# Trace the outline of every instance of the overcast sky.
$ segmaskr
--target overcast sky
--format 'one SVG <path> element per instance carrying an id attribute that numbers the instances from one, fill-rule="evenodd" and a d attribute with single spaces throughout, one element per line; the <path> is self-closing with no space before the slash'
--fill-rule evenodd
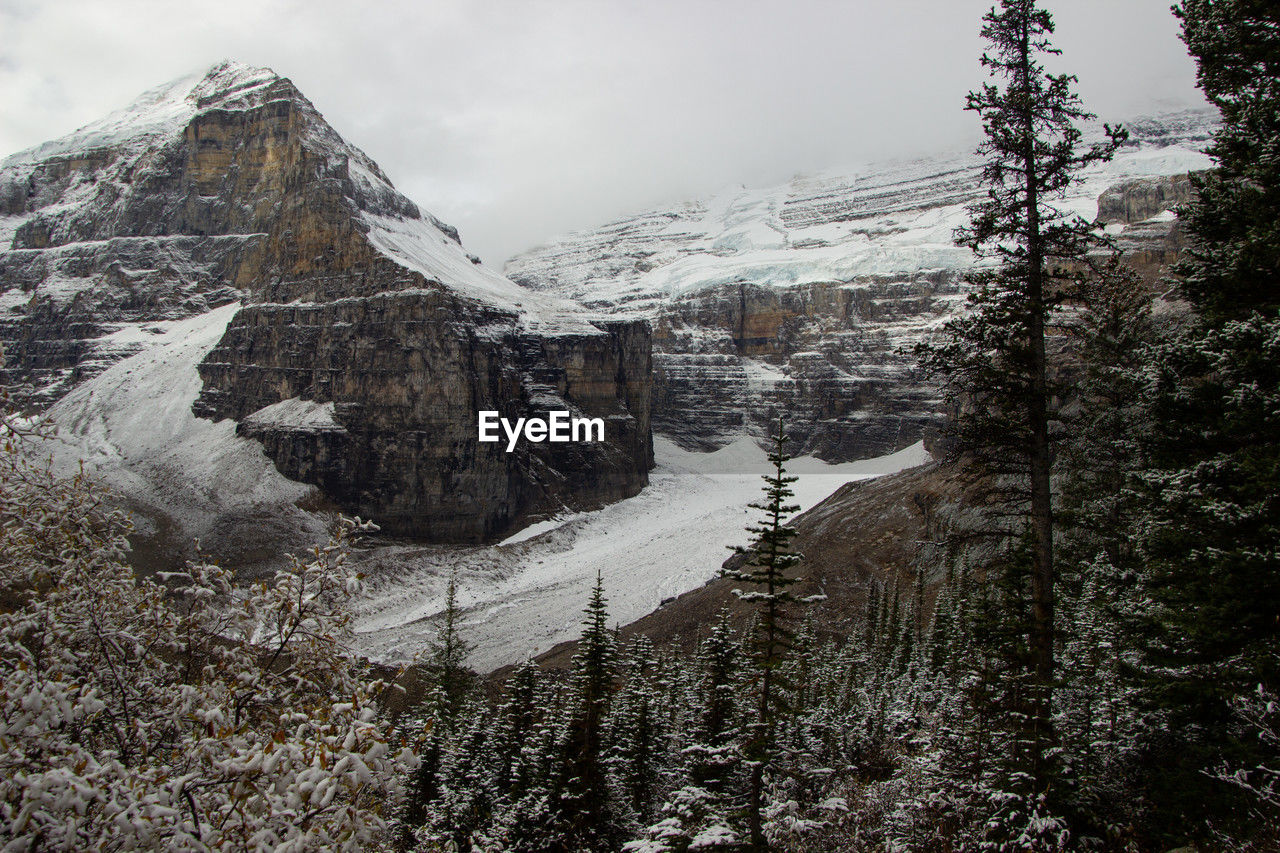
<path id="1" fill-rule="evenodd" d="M 293 80 L 344 137 L 370 154 L 405 194 L 461 230 L 463 242 L 492 265 L 560 233 L 737 184 L 767 187 L 803 173 L 853 166 L 862 161 L 970 147 L 979 133 L 976 116 L 962 110 L 965 92 L 981 81 L 979 21 L 990 0 L 423 0 L 377 3 L 323 0 L 236 0 L 191 4 L 169 0 L 0 0 L 0 157 L 69 132 L 153 86 L 227 58 L 270 67 Z M 1076 74 L 1086 106 L 1107 120 L 1203 103 L 1167 0 L 1046 0 L 1058 24 L 1059 68 Z"/>

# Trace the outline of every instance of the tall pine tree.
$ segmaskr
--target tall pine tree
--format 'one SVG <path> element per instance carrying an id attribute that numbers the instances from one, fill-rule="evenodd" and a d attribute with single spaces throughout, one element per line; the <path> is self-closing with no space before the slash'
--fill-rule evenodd
<path id="1" fill-rule="evenodd" d="M 1054 206 L 1087 165 L 1111 157 L 1124 132 L 1107 128 L 1107 141 L 1085 148 L 1077 124 L 1090 118 L 1071 89 L 1075 77 L 1047 73 L 1040 60 L 1057 52 L 1048 40 L 1054 30 L 1052 17 L 1033 0 L 1004 0 L 985 16 L 982 34 L 991 47 L 981 60 L 996 81 L 969 95 L 967 108 L 981 115 L 986 137 L 978 152 L 986 158 L 983 174 L 987 197 L 972 207 L 970 224 L 957 233 L 957 242 L 972 249 L 982 262 L 971 276 L 970 311 L 947 324 L 945 342 L 919 347 L 922 363 L 931 373 L 945 377 L 956 402 L 956 442 L 990 478 L 1000 509 L 993 511 L 993 529 L 1013 538 L 1029 560 L 1029 623 L 1026 627 L 1026 681 L 1030 685 L 1024 730 L 1028 773 L 1041 791 L 1047 785 L 1052 741 L 1051 706 L 1055 667 L 1056 569 L 1054 551 L 1054 507 L 1051 475 L 1060 426 L 1054 404 L 1061 391 L 1047 340 L 1063 304 L 1083 279 L 1090 249 L 1098 243 L 1092 224 L 1064 213 Z"/>
<path id="2" fill-rule="evenodd" d="M 790 549 L 790 542 L 797 532 L 785 520 L 800 508 L 788 501 L 795 495 L 789 485 L 798 479 L 785 473 L 787 434 L 780 416 L 769 457 L 774 470 L 765 476 L 764 499 L 749 505 L 764 513 L 763 519 L 745 529 L 755 538 L 750 546 L 736 546 L 733 550 L 743 559 L 740 565 L 722 570 L 722 576 L 753 585 L 756 589 L 735 591 L 741 600 L 754 604 L 756 611 L 752 648 L 755 670 L 755 719 L 748 729 L 744 752 L 750 772 L 747 811 L 747 820 L 752 848 L 764 851 L 768 846 L 763 830 L 764 778 L 775 744 L 775 729 L 779 716 L 787 710 L 785 694 L 787 685 L 782 682 L 780 670 L 793 636 L 790 606 L 796 600 L 790 589 L 798 579 L 787 574 L 803 557 Z"/>
<path id="3" fill-rule="evenodd" d="M 554 806 L 565 850 L 606 849 L 616 846 L 618 829 L 611 807 L 605 764 L 604 726 L 615 688 L 617 653 L 614 637 L 607 624 L 608 616 L 602 578 L 599 572 L 587 607 L 577 651 L 573 659 L 573 707 L 563 748 L 563 765 Z"/>

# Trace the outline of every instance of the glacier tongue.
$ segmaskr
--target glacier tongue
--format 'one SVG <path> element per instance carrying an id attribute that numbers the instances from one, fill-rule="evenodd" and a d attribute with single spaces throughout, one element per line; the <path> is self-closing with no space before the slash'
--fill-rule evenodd
<path id="1" fill-rule="evenodd" d="M 394 547 L 358 554 L 353 558 L 368 577 L 367 592 L 354 606 L 358 650 L 374 659 L 393 664 L 405 663 L 435 638 L 451 568 L 457 570 L 461 633 L 473 647 L 467 663 L 481 672 L 516 662 L 578 636 L 582 610 L 600 569 L 609 601 L 610 619 L 625 624 L 653 610 L 664 600 L 696 587 L 715 577 L 732 544 L 743 544 L 743 525 L 756 514 L 746 504 L 758 498 L 762 476 L 770 467 L 763 451 L 744 438 L 710 454 L 688 452 L 660 438 L 655 448 L 658 463 L 648 487 L 637 496 L 593 512 L 569 513 L 533 526 L 495 546 L 439 548 Z M 798 503 L 807 509 L 847 482 L 894 472 L 926 462 L 928 455 L 918 443 L 890 457 L 832 466 L 807 458 L 792 460 Z"/>

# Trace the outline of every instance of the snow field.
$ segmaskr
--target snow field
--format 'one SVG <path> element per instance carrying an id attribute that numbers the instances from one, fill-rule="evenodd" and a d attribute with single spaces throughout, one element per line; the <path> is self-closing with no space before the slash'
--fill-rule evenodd
<path id="1" fill-rule="evenodd" d="M 623 625 L 653 610 L 663 601 L 714 579 L 732 544 L 746 544 L 745 526 L 760 514 L 746 505 L 761 496 L 761 475 L 770 469 L 765 453 L 746 436 L 713 453 L 685 452 L 663 436 L 654 436 L 657 464 L 648 487 L 635 497 L 598 510 L 537 522 L 495 546 L 412 549 L 364 555 L 371 566 L 384 567 L 371 573 L 366 596 L 356 604 L 357 646 L 361 652 L 386 663 L 407 663 L 435 637 L 450 570 L 457 569 L 462 635 L 473 647 L 468 663 L 481 672 L 516 662 L 578 636 L 582 612 L 598 570 L 602 574 L 611 619 Z M 920 443 L 890 456 L 833 466 L 805 456 L 788 462 L 788 472 L 798 475 L 795 502 L 807 510 L 847 482 L 890 473 L 925 462 L 929 458 Z"/>
<path id="2" fill-rule="evenodd" d="M 86 470 L 114 490 L 162 511 L 194 536 L 221 512 L 239 508 L 269 508 L 289 505 L 313 491 L 311 486 L 290 481 L 278 472 L 257 441 L 236 436 L 236 422 L 227 419 L 216 423 L 195 417 L 190 408 L 202 386 L 195 367 L 219 340 L 240 305 L 233 303 L 189 319 L 141 324 L 115 334 L 142 347 L 141 351 L 75 388 L 50 409 L 46 417 L 58 430 L 48 449 L 58 470 L 69 475 L 83 462 Z"/>

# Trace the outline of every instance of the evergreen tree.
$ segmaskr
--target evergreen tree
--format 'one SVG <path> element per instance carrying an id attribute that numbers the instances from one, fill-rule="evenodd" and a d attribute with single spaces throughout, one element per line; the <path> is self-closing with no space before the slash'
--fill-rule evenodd
<path id="1" fill-rule="evenodd" d="M 667 770 L 662 748 L 667 735 L 667 719 L 663 712 L 663 693 L 657 658 L 650 640 L 641 634 L 631 642 L 626 651 L 626 679 L 609 714 L 609 763 L 624 792 L 626 801 L 636 819 L 645 824 L 652 818 L 655 804 L 654 800 L 662 786 Z"/>
<path id="2" fill-rule="evenodd" d="M 734 816 L 737 809 L 736 794 L 740 787 L 740 759 L 738 753 L 739 723 L 736 696 L 739 649 L 729 625 L 727 612 L 723 612 L 707 638 L 700 645 L 693 667 L 697 712 L 690 729 L 681 740 L 686 743 L 681 750 L 686 763 L 688 783 L 673 792 L 661 809 L 663 819 L 647 828 L 641 839 L 627 845 L 625 849 L 633 853 L 681 853 L 690 849 L 740 850 L 741 833 Z"/>
<path id="3" fill-rule="evenodd" d="M 457 573 L 455 569 L 451 571 L 446 591 L 445 607 L 435 641 L 431 643 L 426 664 L 437 691 L 436 701 L 442 718 L 446 720 L 453 719 L 474 688 L 474 674 L 465 667 L 465 659 L 471 648 L 458 631 L 460 613 L 457 601 Z"/>
<path id="4" fill-rule="evenodd" d="M 1060 430 L 1054 403 L 1060 397 L 1059 373 L 1052 361 L 1047 336 L 1064 302 L 1083 279 L 1089 251 L 1098 242 L 1091 224 L 1053 207 L 1086 165 L 1109 158 L 1124 134 L 1107 127 L 1107 142 L 1083 149 L 1077 123 L 1091 118 L 1071 90 L 1074 77 L 1046 73 L 1041 57 L 1057 53 L 1048 40 L 1054 30 L 1052 17 L 1033 0 L 1003 0 L 985 16 L 982 34 L 991 46 L 981 62 L 1003 86 L 990 83 L 969 95 L 967 108 L 980 114 L 987 138 L 978 151 L 985 156 L 986 199 L 973 206 L 970 224 L 958 232 L 957 240 L 986 262 L 969 276 L 974 286 L 967 314 L 946 324 L 946 341 L 917 348 L 927 370 L 946 378 L 955 401 L 957 443 L 989 476 L 999 508 L 993 512 L 993 530 L 1010 535 L 1029 561 L 1029 612 L 1024 673 L 1009 673 L 1025 685 L 1025 769 L 1034 787 L 1043 790 L 1049 780 L 1052 742 L 1051 704 L 1055 670 L 1056 566 L 1054 556 L 1054 513 L 1051 472 Z"/>
<path id="5" fill-rule="evenodd" d="M 1148 291 L 1113 260 L 1112 268 L 1085 293 L 1071 332 L 1081 361 L 1066 422 L 1070 431 L 1062 447 L 1060 572 L 1062 605 L 1059 626 L 1061 688 L 1054 701 L 1062 759 L 1062 777 L 1069 789 L 1061 792 L 1072 814 L 1074 828 L 1079 837 L 1103 838 L 1114 834 L 1113 828 L 1133 824 L 1137 796 L 1129 769 L 1140 717 L 1130 674 L 1134 662 L 1139 628 L 1141 562 L 1135 546 L 1140 507 L 1138 477 L 1144 464 L 1143 435 L 1152 428 L 1142 407 L 1147 361 L 1157 332 Z"/>
<path id="6" fill-rule="evenodd" d="M 688 745 L 683 749 L 688 761 L 690 782 L 715 794 L 728 795 L 734 790 L 733 782 L 739 765 L 736 744 L 740 731 L 739 716 L 735 697 L 739 650 L 733 639 L 727 611 L 722 611 L 718 620 L 708 636 L 700 645 L 696 665 L 701 677 L 698 687 L 699 711 Z"/>
<path id="7" fill-rule="evenodd" d="M 1208 151 L 1218 167 L 1205 175 L 1193 176 L 1196 200 L 1180 212 L 1190 241 L 1189 260 L 1179 266 L 1180 288 L 1210 328 L 1219 328 L 1230 320 L 1245 321 L 1257 314 L 1272 320 L 1280 308 L 1280 199 L 1276 191 L 1280 184 L 1280 9 L 1267 0 L 1186 0 L 1173 10 L 1183 23 L 1183 39 L 1197 63 L 1199 87 L 1221 113 L 1222 122 Z"/>
<path id="8" fill-rule="evenodd" d="M 1080 361 L 1069 413 L 1064 417 L 1069 431 L 1062 448 L 1062 501 L 1059 519 L 1065 530 L 1062 552 L 1065 573 L 1076 567 L 1076 586 L 1085 581 L 1080 572 L 1102 555 L 1117 572 L 1135 571 L 1134 530 L 1137 509 L 1134 476 L 1143 466 L 1142 432 L 1151 429 L 1141 404 L 1151 346 L 1157 335 L 1148 291 L 1114 259 L 1104 275 L 1091 283 L 1071 326 Z"/>
<path id="9" fill-rule="evenodd" d="M 740 599 L 756 606 L 756 621 L 752 637 L 756 707 L 754 721 L 749 728 L 744 749 L 750 771 L 747 816 L 751 844 L 758 851 L 768 847 L 763 828 L 764 777 L 775 743 L 775 727 L 779 717 L 787 708 L 785 693 L 787 685 L 781 681 L 780 669 L 793 635 L 789 605 L 796 601 L 789 588 L 799 579 L 786 575 L 803 557 L 788 547 L 797 530 L 784 520 L 800 508 L 788 502 L 794 494 L 789 485 L 798 478 L 785 474 L 785 462 L 791 458 L 784 452 L 787 441 L 783 419 L 779 418 L 769 459 L 775 470 L 765 476 L 764 499 L 749 505 L 764 513 L 764 518 L 745 529 L 755 538 L 751 546 L 734 546 L 733 551 L 743 558 L 740 566 L 722 569 L 722 576 L 756 586 L 754 590 L 734 590 Z"/>
<path id="10" fill-rule="evenodd" d="M 617 655 L 613 633 L 608 628 L 608 616 L 602 578 L 599 572 L 586 610 L 583 629 L 573 661 L 572 711 L 562 751 L 563 759 L 554 810 L 561 832 L 559 842 L 564 850 L 607 849 L 616 846 L 617 826 L 610 805 L 609 786 L 604 763 L 604 726 L 615 688 Z"/>
<path id="11" fill-rule="evenodd" d="M 474 686 L 474 674 L 463 665 L 470 648 L 457 631 L 458 617 L 456 571 L 451 572 L 446 591 L 445 608 L 435 639 L 427 646 L 423 669 L 427 680 L 425 701 L 407 725 L 417 729 L 409 736 L 419 763 L 413 775 L 401 818 L 403 833 L 398 843 L 405 848 L 412 843 L 412 834 L 430 820 L 429 806 L 437 801 L 443 792 L 445 745 L 454 735 L 462 709 Z"/>
<path id="12" fill-rule="evenodd" d="M 1196 199 L 1181 212 L 1189 244 L 1188 257 L 1177 268 L 1180 288 L 1197 315 L 1187 331 L 1156 350 L 1147 406 L 1156 428 L 1146 449 L 1152 470 L 1144 476 L 1147 498 L 1139 544 L 1147 565 L 1145 592 L 1152 602 L 1146 626 L 1147 696 L 1167 713 L 1165 742 L 1152 741 L 1157 771 L 1151 776 L 1160 825 L 1175 813 L 1205 817 L 1244 810 L 1232 807 L 1227 787 L 1213 784 L 1208 774 L 1223 761 L 1236 766 L 1275 764 L 1280 755 L 1258 740 L 1237 737 L 1231 706 L 1236 698 L 1277 689 L 1280 630 L 1280 378 L 1280 7 L 1266 0 L 1188 0 L 1175 9 L 1183 24 L 1183 38 L 1198 65 L 1200 87 L 1221 112 L 1222 123 L 1209 150 L 1218 168 L 1193 180 Z"/>
<path id="13" fill-rule="evenodd" d="M 495 774 L 495 787 L 509 800 L 520 799 L 534 782 L 534 768 L 523 759 L 527 745 L 536 740 L 535 733 L 540 720 L 540 710 L 544 696 L 539 682 L 537 665 L 531 661 L 526 661 L 516 668 L 506 685 L 507 696 L 497 710 L 497 733 L 494 739 Z"/>

